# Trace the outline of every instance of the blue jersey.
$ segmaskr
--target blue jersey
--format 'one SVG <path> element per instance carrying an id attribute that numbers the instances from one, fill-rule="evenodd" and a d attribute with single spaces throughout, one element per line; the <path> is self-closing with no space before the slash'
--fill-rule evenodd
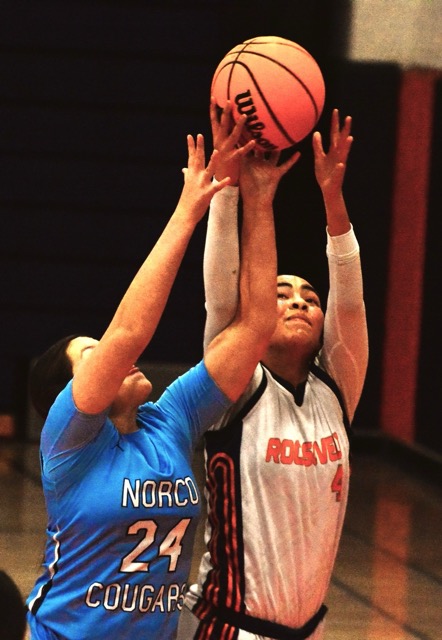
<path id="1" fill-rule="evenodd" d="M 33 640 L 56 638 L 71 640 L 117 639 L 146 640 L 174 638 L 190 566 L 195 531 L 200 510 L 200 497 L 191 468 L 192 451 L 201 434 L 224 413 L 230 403 L 214 383 L 202 362 L 169 386 L 157 403 L 146 403 L 138 409 L 138 431 L 125 435 L 120 434 L 106 414 L 91 416 L 78 411 L 73 403 L 71 381 L 58 397 L 51 410 L 42 432 L 41 449 L 42 480 L 48 515 L 48 523 L 43 575 L 37 581 L 27 601 Z M 84 439 L 78 445 L 78 434 L 84 434 Z M 76 445 L 71 444 L 74 432 Z"/>

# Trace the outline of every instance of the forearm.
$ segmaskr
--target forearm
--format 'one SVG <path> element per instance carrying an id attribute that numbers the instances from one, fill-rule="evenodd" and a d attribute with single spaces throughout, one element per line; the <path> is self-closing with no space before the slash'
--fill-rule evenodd
<path id="1" fill-rule="evenodd" d="M 240 291 L 239 312 L 242 317 L 248 317 L 251 326 L 264 335 L 270 322 L 273 326 L 276 319 L 276 292 L 277 262 L 275 236 L 273 208 L 273 195 L 266 194 L 260 197 L 244 198 L 241 245 L 242 249 L 240 281 Z"/>
<path id="2" fill-rule="evenodd" d="M 203 266 L 206 311 L 207 315 L 204 336 L 204 346 L 207 347 L 211 340 L 231 322 L 235 314 L 238 302 L 238 287 L 240 263 L 239 252 L 238 223 L 238 209 L 239 189 L 235 187 L 227 187 L 215 195 L 211 202 L 209 212 Z"/>
<path id="3" fill-rule="evenodd" d="M 348 233 L 334 237 L 328 236 L 327 251 L 329 264 L 330 286 L 324 330 L 324 345 L 321 356 L 322 363 L 341 389 L 350 419 L 352 418 L 361 394 L 365 378 L 368 359 L 368 339 L 365 308 L 363 296 L 363 285 L 359 247 L 352 227 Z"/>
<path id="4" fill-rule="evenodd" d="M 275 293 L 276 271 L 276 255 L 272 203 L 265 204 L 246 200 L 243 204 L 243 216 L 241 236 L 241 250 L 240 291 L 238 305 L 233 322 L 212 340 L 205 353 L 205 360 L 209 373 L 230 400 L 236 401 L 245 390 L 252 377 L 256 366 L 263 357 L 276 323 L 276 297 Z"/>
<path id="5" fill-rule="evenodd" d="M 327 229 L 330 236 L 340 236 L 350 231 L 351 225 L 346 205 L 342 191 L 336 193 L 330 194 L 325 191 L 322 192 L 325 209 L 327 225 Z"/>

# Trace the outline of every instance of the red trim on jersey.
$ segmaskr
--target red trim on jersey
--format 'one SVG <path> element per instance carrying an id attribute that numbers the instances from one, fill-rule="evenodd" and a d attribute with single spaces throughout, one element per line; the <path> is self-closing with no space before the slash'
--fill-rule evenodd
<path id="1" fill-rule="evenodd" d="M 222 507 L 224 523 L 222 531 L 224 538 L 224 547 L 221 551 L 226 555 L 221 564 L 227 564 L 227 592 L 222 594 L 223 602 L 219 600 L 220 593 L 219 574 L 216 568 L 220 565 L 218 535 L 214 533 L 209 542 L 209 548 L 215 569 L 210 572 L 209 582 L 205 587 L 205 598 L 215 606 L 225 606 L 237 612 L 241 611 L 242 599 L 240 589 L 240 577 L 238 553 L 238 541 L 235 482 L 235 468 L 233 460 L 224 453 L 220 453 L 210 460 L 207 475 L 207 485 L 209 492 L 210 516 L 214 524 L 212 531 L 219 531 L 219 523 L 216 516 L 218 507 Z M 225 492 L 221 495 L 219 491 L 221 486 Z M 218 478 L 221 473 L 222 479 Z"/>

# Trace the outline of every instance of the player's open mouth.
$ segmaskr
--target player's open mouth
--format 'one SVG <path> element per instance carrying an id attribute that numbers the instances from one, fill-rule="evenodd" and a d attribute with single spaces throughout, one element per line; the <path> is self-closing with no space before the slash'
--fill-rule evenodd
<path id="1" fill-rule="evenodd" d="M 304 316 L 298 315 L 292 315 L 287 318 L 287 321 L 300 321 L 310 326 L 311 326 L 311 322 Z"/>

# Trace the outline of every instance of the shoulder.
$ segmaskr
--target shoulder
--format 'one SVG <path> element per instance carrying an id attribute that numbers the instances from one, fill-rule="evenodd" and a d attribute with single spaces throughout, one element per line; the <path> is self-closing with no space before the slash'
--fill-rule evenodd
<path id="1" fill-rule="evenodd" d="M 188 401 L 194 401 L 198 399 L 204 402 L 217 402 L 223 405 L 226 409 L 231 403 L 210 375 L 203 359 L 199 363 L 177 378 L 172 384 L 168 386 L 158 402 L 160 405 L 171 396 L 179 398 L 185 403 Z"/>
<path id="2" fill-rule="evenodd" d="M 171 428 L 182 433 L 186 425 L 191 425 L 200 433 L 210 427 L 230 407 L 232 403 L 219 388 L 209 374 L 203 360 L 180 376 L 171 384 L 165 390 L 157 402 L 140 406 L 140 413 L 145 421 L 154 420 L 161 424 L 163 428 Z"/>
<path id="3" fill-rule="evenodd" d="M 41 450 L 43 455 L 53 455 L 58 452 L 81 447 L 95 437 L 106 421 L 107 411 L 93 415 L 84 413 L 78 410 L 73 399 L 71 380 L 57 397 L 50 410 L 42 429 L 41 440 Z"/>
<path id="4" fill-rule="evenodd" d="M 73 400 L 72 389 L 72 379 L 56 398 L 50 410 L 43 426 L 42 436 L 53 430 L 55 427 L 58 429 L 69 422 L 78 411 Z"/>

